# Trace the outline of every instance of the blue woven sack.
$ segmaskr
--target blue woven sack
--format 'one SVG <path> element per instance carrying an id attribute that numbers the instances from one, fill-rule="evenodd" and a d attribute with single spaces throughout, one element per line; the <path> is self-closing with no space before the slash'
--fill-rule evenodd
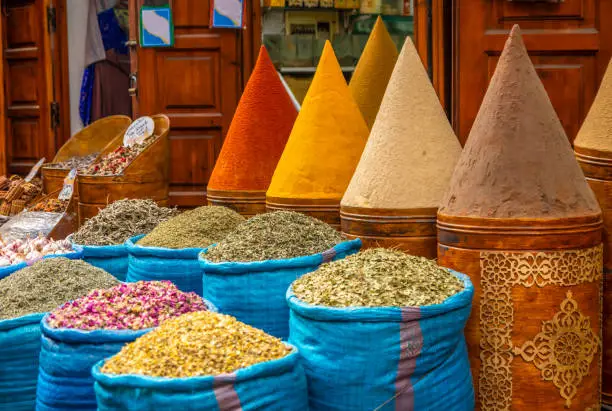
<path id="1" fill-rule="evenodd" d="M 463 331 L 470 313 L 474 287 L 467 276 L 453 272 L 465 285 L 464 290 L 440 304 L 420 307 L 341 308 L 310 305 L 298 299 L 289 288 L 287 298 L 291 312 L 290 323 L 291 333 L 290 342 L 298 347 L 308 382 L 310 411 L 369 411 L 373 410 L 470 411 L 474 410 L 474 393 L 466 344 Z"/>
<path id="2" fill-rule="evenodd" d="M 0 411 L 30 411 L 35 407 L 40 345 L 40 321 L 46 313 L 38 313 L 0 321 Z"/>
<path id="3" fill-rule="evenodd" d="M 77 245 L 83 249 L 83 260 L 88 263 L 96 267 L 103 269 L 121 281 L 125 281 L 128 268 L 128 253 L 124 244 L 118 245 L 97 246 L 81 245 Z M 76 246 L 74 242 L 72 246 Z"/>
<path id="4" fill-rule="evenodd" d="M 99 411 L 119 410 L 124 411 L 151 411 L 155 410 L 174 411 L 250 411 L 255 410 L 278 411 L 308 411 L 308 405 L 306 381 L 303 369 L 299 362 L 298 350 L 294 351 L 284 358 L 253 365 L 225 375 L 184 378 L 166 378 L 131 375 L 118 375 L 104 374 L 99 371 L 105 361 L 98 362 L 91 372 L 96 380 L 95 389 Z"/>
<path id="5" fill-rule="evenodd" d="M 195 292 L 202 297 L 202 276 L 198 262 L 198 254 L 203 250 L 199 248 L 173 249 L 157 247 L 147 247 L 139 246 L 135 243 L 145 235 L 139 235 L 126 241 L 125 245 L 128 252 L 128 271 L 126 279 L 127 282 L 168 280 L 172 282 L 181 290 L 185 292 Z"/>
<path id="6" fill-rule="evenodd" d="M 203 275 L 203 288 L 205 298 L 212 302 L 222 313 L 231 315 L 243 322 L 284 340 L 289 337 L 289 311 L 285 297 L 288 288 L 292 282 L 304 274 L 314 271 L 323 263 L 343 258 L 348 255 L 358 252 L 361 246 L 361 240 L 358 239 L 341 243 L 329 250 L 318 254 L 288 259 L 271 260 L 258 262 L 231 262 L 213 263 L 205 259 L 208 249 L 203 251 L 199 256 L 199 260 Z"/>
<path id="7" fill-rule="evenodd" d="M 0 279 L 4 278 L 17 271 L 23 268 L 27 267 L 40 260 L 30 262 L 23 262 L 18 264 L 14 264 L 10 266 L 0 268 Z M 59 257 L 62 257 L 70 259 L 83 259 L 83 251 L 82 247 L 73 245 L 73 252 L 58 255 L 54 254 L 47 255 L 43 257 L 43 259 Z"/>
<path id="8" fill-rule="evenodd" d="M 40 366 L 38 376 L 38 386 L 36 394 L 36 405 L 38 411 L 80 410 L 96 410 L 97 406 L 94 390 L 94 380 L 91 374 L 92 367 L 99 361 L 117 354 L 124 345 L 149 332 L 151 328 L 143 330 L 100 330 L 86 331 L 63 328 L 59 329 L 50 327 L 44 318 L 41 323 L 42 337 L 42 344 L 40 352 Z M 213 305 L 205 301 L 208 310 L 217 311 Z"/>

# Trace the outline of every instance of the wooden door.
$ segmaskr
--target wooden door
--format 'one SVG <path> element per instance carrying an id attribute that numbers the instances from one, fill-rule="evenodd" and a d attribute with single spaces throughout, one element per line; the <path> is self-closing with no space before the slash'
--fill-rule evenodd
<path id="1" fill-rule="evenodd" d="M 171 4 L 175 29 L 175 45 L 171 48 L 136 48 L 137 60 L 137 95 L 134 107 L 136 116 L 158 113 L 165 113 L 171 119 L 170 140 L 170 200 L 173 205 L 189 207 L 206 204 L 205 189 L 238 101 L 242 88 L 242 30 L 214 29 L 209 28 L 210 7 L 209 0 L 171 0 Z M 141 0 L 131 0 L 130 9 L 134 14 L 147 1 Z M 135 32 L 130 39 L 136 40 Z"/>
<path id="2" fill-rule="evenodd" d="M 0 142 L 6 150 L 6 156 L 2 162 L 8 172 L 24 174 L 42 157 L 52 159 L 57 147 L 56 137 L 59 129 L 59 106 L 54 85 L 54 77 L 61 76 L 61 68 L 53 65 L 61 60 L 53 19 L 57 4 L 57 0 L 2 0 L 2 73 L 4 88 L 3 102 L 4 128 Z"/>
<path id="3" fill-rule="evenodd" d="M 454 47 L 453 56 L 453 122 L 460 139 L 464 143 L 474 121 L 510 29 L 515 23 L 520 25 L 526 46 L 561 121 L 571 141 L 575 138 L 581 124 L 591 105 L 612 53 L 612 0 L 565 0 L 561 2 L 547 2 L 496 0 L 454 0 L 453 21 Z"/>

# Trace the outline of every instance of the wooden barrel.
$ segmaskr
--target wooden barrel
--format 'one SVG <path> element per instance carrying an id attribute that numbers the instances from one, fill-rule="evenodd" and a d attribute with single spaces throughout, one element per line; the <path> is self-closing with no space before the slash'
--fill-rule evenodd
<path id="1" fill-rule="evenodd" d="M 57 163 L 65 161 L 74 156 L 85 156 L 94 153 L 103 151 L 108 144 L 115 140 L 118 135 L 122 135 L 131 123 L 131 118 L 121 115 L 116 115 L 100 119 L 92 123 L 78 132 L 73 136 L 62 146 L 53 159 L 51 163 Z M 43 193 L 47 194 L 63 188 L 63 182 L 70 170 L 68 169 L 52 168 L 47 164 L 42 167 L 41 171 L 43 183 Z M 75 185 L 74 197 L 78 200 L 78 191 Z"/>
<path id="2" fill-rule="evenodd" d="M 461 218 L 438 214 L 438 264 L 469 274 L 475 287 L 473 309 L 465 331 L 479 410 L 498 410 L 585 410 L 584 404 L 599 406 L 601 343 L 599 332 L 601 324 L 600 310 L 602 255 L 601 236 L 602 222 L 599 215 L 544 221 L 495 221 Z"/>
<path id="3" fill-rule="evenodd" d="M 299 199 L 267 197 L 266 202 L 266 211 L 290 211 L 299 212 L 321 220 L 326 223 L 339 230 L 341 225 L 340 216 L 340 207 L 339 200 L 321 200 Z"/>
<path id="4" fill-rule="evenodd" d="M 400 210 L 386 209 L 370 209 L 342 206 L 340 211 L 342 232 L 349 238 L 361 238 L 364 248 L 380 247 L 401 249 L 410 254 L 421 256 L 432 259 L 436 258 L 437 252 L 436 217 L 437 208 Z"/>
<path id="5" fill-rule="evenodd" d="M 266 212 L 266 195 L 265 191 L 224 191 L 207 189 L 207 200 L 209 205 L 229 207 L 247 218 L 259 214 Z"/>
<path id="6" fill-rule="evenodd" d="M 585 175 L 587 181 L 597 197 L 603 213 L 604 266 L 603 287 L 603 306 L 602 319 L 603 333 L 602 388 L 602 401 L 607 404 L 612 404 L 612 240 L 612 152 L 604 152 L 575 146 L 576 157 Z"/>
<path id="7" fill-rule="evenodd" d="M 79 175 L 77 182 L 79 193 L 78 215 L 80 225 L 86 220 L 97 215 L 100 209 L 117 200 L 124 199 L 151 199 L 157 202 L 160 206 L 168 205 L 169 183 L 169 143 L 168 136 L 170 121 L 165 115 L 156 115 L 152 117 L 155 123 L 154 134 L 158 137 L 144 151 L 129 164 L 121 175 L 107 176 Z M 101 156 L 114 150 L 123 140 L 123 135 L 119 135 L 116 140 L 104 149 Z"/>

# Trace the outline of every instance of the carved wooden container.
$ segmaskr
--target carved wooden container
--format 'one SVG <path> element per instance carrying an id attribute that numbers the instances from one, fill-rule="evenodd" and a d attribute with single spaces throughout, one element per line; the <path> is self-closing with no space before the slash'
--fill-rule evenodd
<path id="1" fill-rule="evenodd" d="M 478 406 L 481 410 L 573 410 L 598 409 L 601 359 L 601 280 L 602 272 L 601 219 L 599 215 L 547 221 L 488 221 L 484 219 L 466 219 L 438 214 L 438 264 L 469 274 L 475 287 L 472 313 L 466 328 L 466 334 Z"/>
<path id="2" fill-rule="evenodd" d="M 266 212 L 266 195 L 265 191 L 224 191 L 207 189 L 207 200 L 209 205 L 222 206 L 230 208 L 236 211 L 245 217 L 249 217 Z"/>
<path id="3" fill-rule="evenodd" d="M 81 130 L 69 139 L 59 150 L 51 163 L 59 163 L 75 156 L 85 156 L 97 152 L 103 151 L 107 145 L 117 138 L 118 135 L 122 135 L 131 123 L 131 118 L 121 115 L 116 115 L 103 118 L 98 120 Z M 64 180 L 70 169 L 51 168 L 44 164 L 41 170 L 43 185 L 43 193 L 47 194 L 53 192 L 62 188 Z M 73 196 L 78 200 L 78 191 L 75 185 L 75 191 Z"/>
<path id="4" fill-rule="evenodd" d="M 437 250 L 436 223 L 436 215 L 437 209 L 416 209 L 404 210 L 382 209 L 370 209 L 341 206 L 341 231 L 349 238 L 361 238 L 364 248 L 381 247 L 402 249 L 408 253 L 432 259 L 436 258 Z"/>
<path id="5" fill-rule="evenodd" d="M 603 213 L 604 231 L 603 229 L 604 251 L 603 304 L 602 322 L 603 328 L 602 395 L 602 401 L 607 404 L 612 404 L 612 274 L 612 244 L 611 240 L 612 226 L 612 152 L 604 152 L 575 146 L 576 157 L 585 175 L 587 181 L 597 197 Z"/>
<path id="6" fill-rule="evenodd" d="M 299 212 L 321 220 L 335 228 L 340 230 L 340 204 L 339 200 L 320 200 L 283 198 L 267 197 L 266 202 L 266 211 L 281 211 L 279 210 Z"/>
<path id="7" fill-rule="evenodd" d="M 125 199 L 141 199 L 145 198 L 154 200 L 161 206 L 166 206 L 168 202 L 169 186 L 169 143 L 168 136 L 170 121 L 165 115 L 156 115 L 152 117 L 155 123 L 154 134 L 159 137 L 152 143 L 135 159 L 126 168 L 121 175 L 105 176 L 79 175 L 77 181 L 79 193 L 79 224 L 96 215 L 100 210 L 116 200 Z M 112 151 L 118 146 L 118 140 L 123 140 L 123 135 L 119 135 L 117 140 L 105 148 L 101 155 Z"/>

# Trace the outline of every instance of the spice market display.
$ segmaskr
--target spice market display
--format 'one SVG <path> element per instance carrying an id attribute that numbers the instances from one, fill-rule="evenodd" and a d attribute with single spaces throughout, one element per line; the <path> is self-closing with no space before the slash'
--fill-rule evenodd
<path id="1" fill-rule="evenodd" d="M 603 369 L 602 380 L 602 399 L 604 403 L 612 405 L 612 286 L 611 280 L 612 270 L 612 237 L 612 197 L 608 193 L 612 193 L 612 174 L 609 170 L 612 166 L 612 112 L 612 61 L 608 66 L 598 93 L 574 141 L 574 148 L 577 159 L 590 186 L 597 198 L 602 209 L 604 225 L 604 260 L 602 336 Z"/>
<path id="2" fill-rule="evenodd" d="M 37 146 L 52 163 L 37 162 L 28 177 L 43 169 L 42 179 L 7 175 L 0 179 L 0 244 L 0 411 L 276 410 L 281 411 L 483 410 L 599 411 L 612 404 L 612 289 L 605 279 L 611 274 L 612 168 L 612 62 L 574 144 L 560 121 L 516 26 L 512 28 L 500 55 L 495 54 L 488 88 L 463 149 L 445 111 L 450 100 L 435 62 L 431 80 L 420 52 L 428 42 L 407 38 L 400 53 L 385 26 L 397 20 L 377 18 L 353 74 L 345 49 L 346 43 L 331 22 L 329 40 L 317 39 L 321 53 L 307 66 L 278 68 L 273 35 L 267 36 L 238 103 L 219 94 L 199 97 L 222 109 L 223 118 L 194 116 L 178 95 L 167 96 L 172 112 L 133 120 L 126 116 L 109 116 L 73 135 L 56 154 L 54 147 Z M 282 75 L 315 74 L 301 108 L 294 101 Z M 344 22 L 359 31 L 374 24 L 375 16 L 357 20 L 347 14 Z M 192 170 L 185 174 L 170 165 L 190 151 Z M 218 130 L 202 141 L 201 121 Z M 312 9 L 313 15 L 331 11 Z"/>
<path id="3" fill-rule="evenodd" d="M 265 212 L 265 194 L 297 116 L 297 111 L 284 87 L 264 46 L 262 46 L 256 64 L 241 98 L 207 186 L 207 200 L 210 205 L 227 206 L 246 216 Z"/>
<path id="4" fill-rule="evenodd" d="M 466 330 L 478 409 L 581 410 L 598 408 L 601 392 L 601 355 L 602 211 L 576 160 L 568 138 L 526 50 L 519 28 L 514 26 L 497 64 L 486 94 L 438 212 L 438 264 L 469 275 L 476 286 L 473 309 Z"/>
<path id="5" fill-rule="evenodd" d="M 435 259 L 437 250 L 436 225 L 437 207 L 448 186 L 453 170 L 461 152 L 461 146 L 448 120 L 411 39 L 407 37 L 392 75 L 375 122 L 360 161 L 341 202 L 342 231 L 350 237 L 361 237 L 365 247 L 399 247 L 413 254 Z M 403 104 L 408 99 L 412 104 Z"/>
<path id="6" fill-rule="evenodd" d="M 203 206 L 192 210 L 186 211 L 159 224 L 152 231 L 137 242 L 138 245 L 145 247 L 160 247 L 176 249 L 193 248 L 204 248 L 223 239 L 239 224 L 244 221 L 244 217 L 227 207 L 213 206 Z"/>
<path id="7" fill-rule="evenodd" d="M 317 69 L 282 155 L 273 176 L 266 195 L 266 206 L 268 210 L 283 210 L 302 211 L 337 227 L 340 225 L 339 207 L 341 199 L 349 183 L 364 148 L 369 132 L 367 125 L 348 88 L 330 42 L 326 41 Z"/>
<path id="8" fill-rule="evenodd" d="M 349 83 L 349 88 L 356 103 L 359 108 L 368 127 L 371 130 L 380 107 L 386 89 L 394 67 L 398 58 L 397 48 L 385 26 L 381 16 L 378 17 Z"/>

